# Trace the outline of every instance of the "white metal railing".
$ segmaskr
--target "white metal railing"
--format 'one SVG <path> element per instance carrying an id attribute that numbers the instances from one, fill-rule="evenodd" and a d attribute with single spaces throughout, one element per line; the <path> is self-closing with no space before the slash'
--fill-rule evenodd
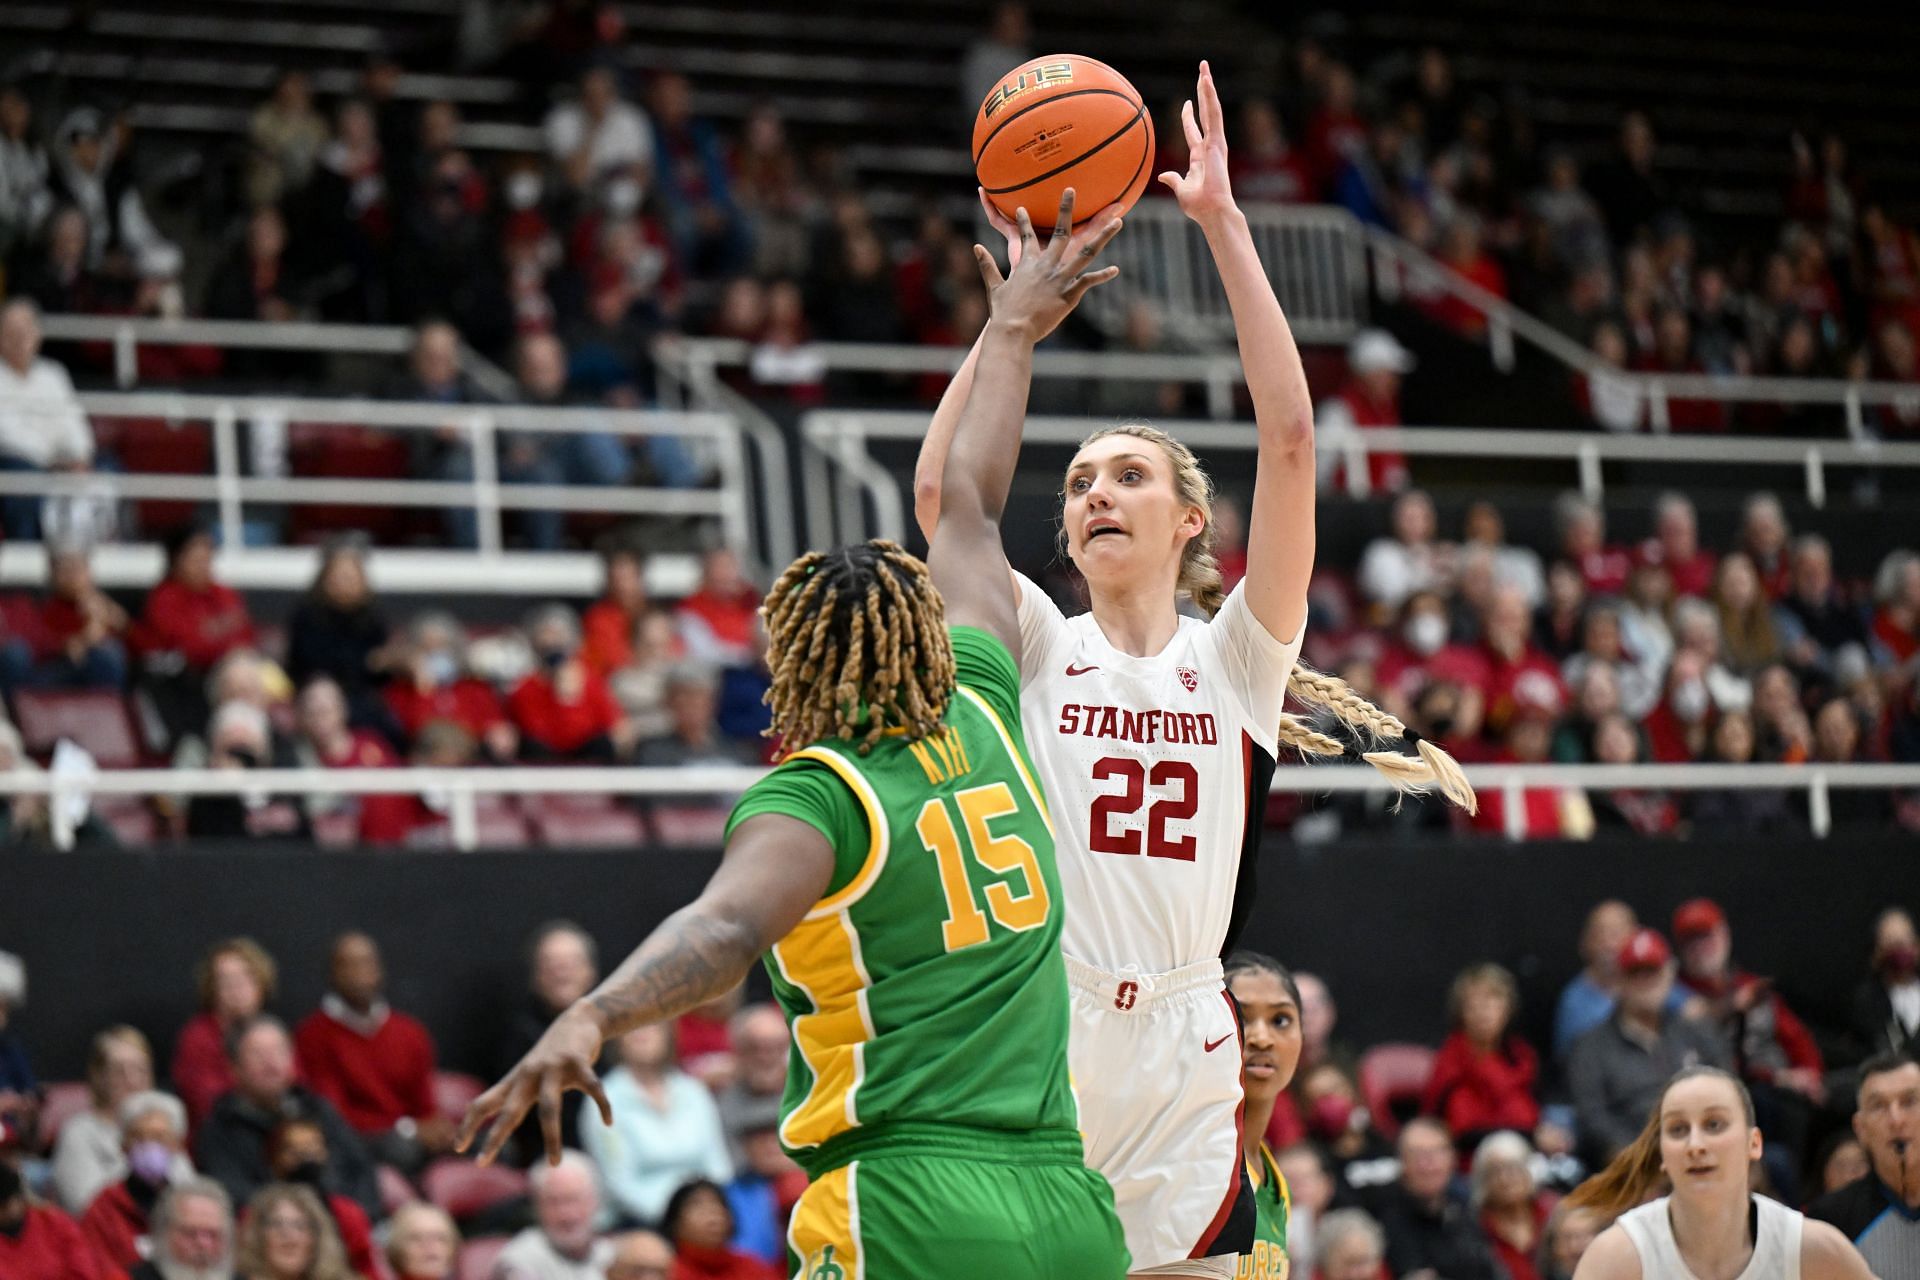
<path id="1" fill-rule="evenodd" d="M 1358 497 L 1369 493 L 1367 457 L 1379 453 L 1500 459 L 1520 458 L 1565 460 L 1574 470 L 1581 490 L 1597 501 L 1604 493 L 1604 461 L 1770 465 L 1799 471 L 1810 505 L 1825 506 L 1828 470 L 1833 467 L 1920 468 L 1920 443 L 1888 444 L 1847 440 L 1763 440 L 1705 436 L 1657 437 L 1578 432 L 1469 428 L 1352 429 L 1318 441 L 1319 448 L 1342 454 L 1347 492 Z M 809 503 L 809 537 L 813 545 L 829 545 L 876 536 L 901 539 L 909 524 L 899 482 L 868 450 L 869 440 L 908 442 L 925 438 L 927 414 L 895 411 L 815 410 L 801 418 L 801 473 L 810 493 L 837 495 L 832 503 Z M 1252 424 L 1193 421 L 1160 424 L 1197 451 L 1250 452 L 1259 446 Z M 1027 420 L 1023 435 L 1028 444 L 1076 445 L 1089 431 L 1088 419 L 1038 415 Z"/>
<path id="2" fill-rule="evenodd" d="M 1232 315 L 1203 233 L 1171 200 L 1143 199 L 1126 214 L 1126 229 L 1107 249 L 1101 260 L 1121 268 L 1116 282 L 1089 295 L 1084 305 L 1090 318 L 1112 333 L 1124 329 L 1126 308 L 1137 299 L 1151 303 L 1171 330 L 1186 339 L 1212 343 L 1232 342 Z M 1367 307 L 1367 277 L 1360 222 L 1344 209 L 1334 206 L 1250 204 L 1242 206 L 1261 259 L 1299 341 L 1311 343 L 1344 342 L 1364 324 Z"/>
<path id="3" fill-rule="evenodd" d="M 89 416 L 211 423 L 213 466 L 212 475 L 36 472 L 0 472 L 0 494 L 204 501 L 215 505 L 223 545 L 244 546 L 245 508 L 249 503 L 300 505 L 378 505 L 431 509 L 470 507 L 475 513 L 478 548 L 482 560 L 502 555 L 501 513 L 514 510 L 704 516 L 718 519 L 731 546 L 749 548 L 749 506 L 744 435 L 734 420 L 722 414 L 519 405 L 442 405 L 408 402 L 135 392 L 81 394 L 80 405 Z M 243 474 L 240 426 L 244 420 L 260 431 L 284 433 L 289 424 L 335 424 L 412 431 L 460 428 L 473 452 L 473 479 L 451 481 L 299 478 Z M 497 452 L 500 433 L 556 435 L 602 433 L 633 439 L 667 434 L 699 442 L 715 462 L 720 484 L 714 490 L 507 483 L 501 477 Z"/>
<path id="4" fill-rule="evenodd" d="M 1831 405 L 1842 410 L 1849 438 L 1869 442 L 1873 437 L 1865 418 L 1865 408 L 1887 406 L 1920 410 L 1920 385 L 1884 382 L 1704 374 L 1665 374 L 1622 371 L 1553 327 L 1464 278 L 1409 241 L 1378 227 L 1365 227 L 1362 234 L 1373 259 L 1373 282 L 1383 300 L 1455 298 L 1481 314 L 1487 322 L 1486 339 L 1494 366 L 1506 373 L 1516 362 L 1516 339 L 1529 344 L 1576 373 L 1603 379 L 1647 404 L 1649 430 L 1664 436 L 1671 428 L 1670 406 L 1674 400 L 1759 404 Z"/>
<path id="5" fill-rule="evenodd" d="M 57 314 L 40 316 L 42 335 L 52 340 L 108 343 L 112 345 L 116 383 L 124 390 L 138 383 L 138 349 L 142 346 L 204 346 L 249 350 L 280 350 L 353 355 L 407 356 L 414 344 L 418 331 L 409 327 L 296 322 L 232 321 Z M 519 394 L 513 378 L 462 341 L 459 351 L 460 368 L 484 394 L 503 400 L 514 400 Z"/>
<path id="6" fill-rule="evenodd" d="M 1094 352 L 1040 348 L 1033 353 L 1035 379 L 1199 384 L 1205 387 L 1209 415 L 1224 420 L 1234 413 L 1234 389 L 1245 381 L 1240 361 L 1234 352 L 1176 353 Z M 796 364 L 817 368 L 821 373 L 844 372 L 912 375 L 956 372 L 968 353 L 968 347 L 817 342 L 801 348 Z M 718 369 L 755 369 L 758 349 L 752 342 L 725 338 L 671 338 L 656 344 L 654 353 L 659 366 L 696 380 L 718 384 Z"/>
<path id="7" fill-rule="evenodd" d="M 70 849 L 75 833 L 70 798 L 91 796 L 308 795 L 428 794 L 446 797 L 451 838 L 456 848 L 471 849 L 478 843 L 477 798 L 481 795 L 542 795 L 707 796 L 740 793 L 766 774 L 763 768 L 744 766 L 693 766 L 682 768 L 431 768 L 218 770 L 131 769 L 79 774 L 22 770 L 0 773 L 0 795 L 48 794 L 56 846 Z M 1470 765 L 1465 774 L 1481 796 L 1502 792 L 1508 839 L 1524 836 L 1524 791 L 1530 789 L 1692 791 L 1713 790 L 1806 792 L 1812 833 L 1823 838 L 1831 831 L 1830 793 L 1835 789 L 1892 790 L 1920 788 L 1920 765 L 1838 764 L 1679 765 Z M 1390 785 L 1374 768 L 1351 765 L 1316 765 L 1277 769 L 1271 791 L 1302 794 L 1384 793 Z"/>

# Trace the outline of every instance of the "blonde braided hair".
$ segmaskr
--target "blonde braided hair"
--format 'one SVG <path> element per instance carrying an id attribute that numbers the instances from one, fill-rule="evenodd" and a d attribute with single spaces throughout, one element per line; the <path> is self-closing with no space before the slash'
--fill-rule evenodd
<path id="1" fill-rule="evenodd" d="M 1398 719 L 1362 697 L 1342 679 L 1296 662 L 1288 680 L 1287 691 L 1299 702 L 1326 712 L 1356 731 L 1368 747 L 1360 756 L 1404 794 L 1436 791 L 1471 814 L 1477 812 L 1477 796 L 1457 762 L 1448 752 L 1416 733 Z M 1168 433 L 1150 425 L 1131 423 L 1096 430 L 1081 442 L 1081 450 L 1112 435 L 1130 436 L 1158 446 L 1171 463 L 1176 500 L 1200 509 L 1204 527 L 1183 549 L 1176 590 L 1211 618 L 1227 598 L 1216 554 L 1216 530 L 1211 509 L 1215 486 L 1191 450 Z M 1276 730 L 1279 742 L 1309 756 L 1342 757 L 1349 748 L 1337 738 L 1318 731 L 1296 716 L 1282 713 Z M 1388 743 L 1410 743 L 1415 754 L 1387 748 Z M 1059 534 L 1059 547 L 1064 554 L 1067 542 L 1064 522 Z"/>
<path id="2" fill-rule="evenodd" d="M 939 729 L 955 684 L 955 667 L 942 601 L 924 563 L 890 540 L 876 540 L 827 552 L 808 552 L 794 561 L 772 586 L 760 610 L 769 638 L 768 663 L 773 679 L 763 699 L 773 712 L 766 736 L 779 738 L 787 752 L 830 737 L 853 742 L 863 756 L 890 729 L 903 730 L 909 741 L 926 737 Z"/>

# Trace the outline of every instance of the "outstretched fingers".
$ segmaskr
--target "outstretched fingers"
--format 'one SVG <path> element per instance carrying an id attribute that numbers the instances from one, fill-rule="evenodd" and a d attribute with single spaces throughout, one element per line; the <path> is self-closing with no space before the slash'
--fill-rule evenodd
<path id="1" fill-rule="evenodd" d="M 1224 134 L 1224 116 L 1222 106 L 1209 64 L 1204 59 L 1200 65 L 1198 88 L 1201 110 L 1201 119 L 1207 136 L 1211 139 L 1218 139 Z"/>
<path id="2" fill-rule="evenodd" d="M 1197 158 L 1197 154 L 1204 144 L 1204 138 L 1196 119 L 1194 102 L 1190 99 L 1183 104 L 1181 118 L 1184 135 L 1190 152 Z"/>
<path id="3" fill-rule="evenodd" d="M 1077 305 L 1088 291 L 1117 277 L 1120 273 L 1120 269 L 1116 264 L 1082 273 L 1074 278 L 1064 296 L 1070 303 Z"/>
<path id="4" fill-rule="evenodd" d="M 1056 253 L 1063 253 L 1072 236 L 1075 190 L 1070 185 L 1062 193 L 1055 226 L 1048 248 Z"/>
<path id="5" fill-rule="evenodd" d="M 1021 206 L 1016 209 L 1016 221 L 1018 226 L 1023 258 L 1035 249 L 1037 242 L 1037 237 L 1030 217 L 1025 207 Z"/>
<path id="6" fill-rule="evenodd" d="M 991 252 L 977 242 L 972 248 L 984 283 L 989 292 L 999 288 L 1005 281 Z"/>

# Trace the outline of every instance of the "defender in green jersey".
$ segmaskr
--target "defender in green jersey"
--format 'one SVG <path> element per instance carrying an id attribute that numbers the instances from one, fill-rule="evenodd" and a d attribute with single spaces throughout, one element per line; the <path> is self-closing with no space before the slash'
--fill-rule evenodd
<path id="1" fill-rule="evenodd" d="M 724 861 L 698 900 L 667 919 L 602 985 L 560 1016 L 511 1073 L 473 1103 L 456 1142 L 462 1151 L 497 1116 L 481 1160 L 490 1162 L 528 1110 L 537 1105 L 550 1159 L 559 1158 L 559 1102 L 567 1089 L 586 1091 L 612 1120 L 592 1065 L 607 1038 L 687 1010 L 732 988 L 762 952 L 794 1039 L 780 1136 L 813 1179 L 788 1228 L 793 1275 L 811 1280 L 881 1280 L 895 1277 L 1120 1280 L 1130 1262 L 1108 1183 L 1086 1167 L 1067 1070 L 1068 994 L 1059 943 L 1062 909 L 1050 822 L 1021 739 L 1015 593 L 997 530 L 1017 452 L 963 420 L 949 458 L 942 515 L 926 565 L 884 540 L 800 557 L 765 600 L 773 730 L 787 749 L 781 764 L 746 793 L 729 821 Z M 1007 282 L 989 267 L 993 324 L 1037 337 L 1058 324 L 1087 290 L 1115 274 L 1088 264 L 1120 225 L 1102 218 L 1069 251 L 1073 199 L 1068 192 L 1052 242 L 1040 249 L 1023 210 L 1023 259 Z M 1027 377 L 1014 388 L 974 390 L 982 413 L 1007 418 L 1008 396 L 1026 397 Z"/>
<path id="2" fill-rule="evenodd" d="M 1299 991 L 1290 971 L 1270 957 L 1244 950 L 1231 955 L 1224 964 L 1226 982 L 1242 1017 L 1243 1081 L 1245 1100 L 1245 1132 L 1254 1151 L 1246 1166 L 1254 1189 L 1256 1220 L 1254 1247 L 1238 1257 L 1236 1280 L 1288 1280 L 1291 1270 L 1287 1233 L 1291 1205 L 1288 1186 L 1264 1137 L 1278 1098 L 1291 1082 L 1303 1047 Z"/>

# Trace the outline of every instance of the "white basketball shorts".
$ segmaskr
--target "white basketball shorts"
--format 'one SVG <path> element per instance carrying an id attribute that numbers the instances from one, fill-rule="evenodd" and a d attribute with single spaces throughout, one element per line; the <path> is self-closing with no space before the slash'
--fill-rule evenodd
<path id="1" fill-rule="evenodd" d="M 1212 1274 L 1208 1267 L 1252 1247 L 1254 1207 L 1243 1159 L 1240 1023 L 1216 959 L 1164 973 L 1111 972 L 1066 957 L 1071 1001 L 1070 1063 L 1089 1166 L 1109 1179 L 1136 1273 L 1166 1266 L 1168 1274 Z"/>

